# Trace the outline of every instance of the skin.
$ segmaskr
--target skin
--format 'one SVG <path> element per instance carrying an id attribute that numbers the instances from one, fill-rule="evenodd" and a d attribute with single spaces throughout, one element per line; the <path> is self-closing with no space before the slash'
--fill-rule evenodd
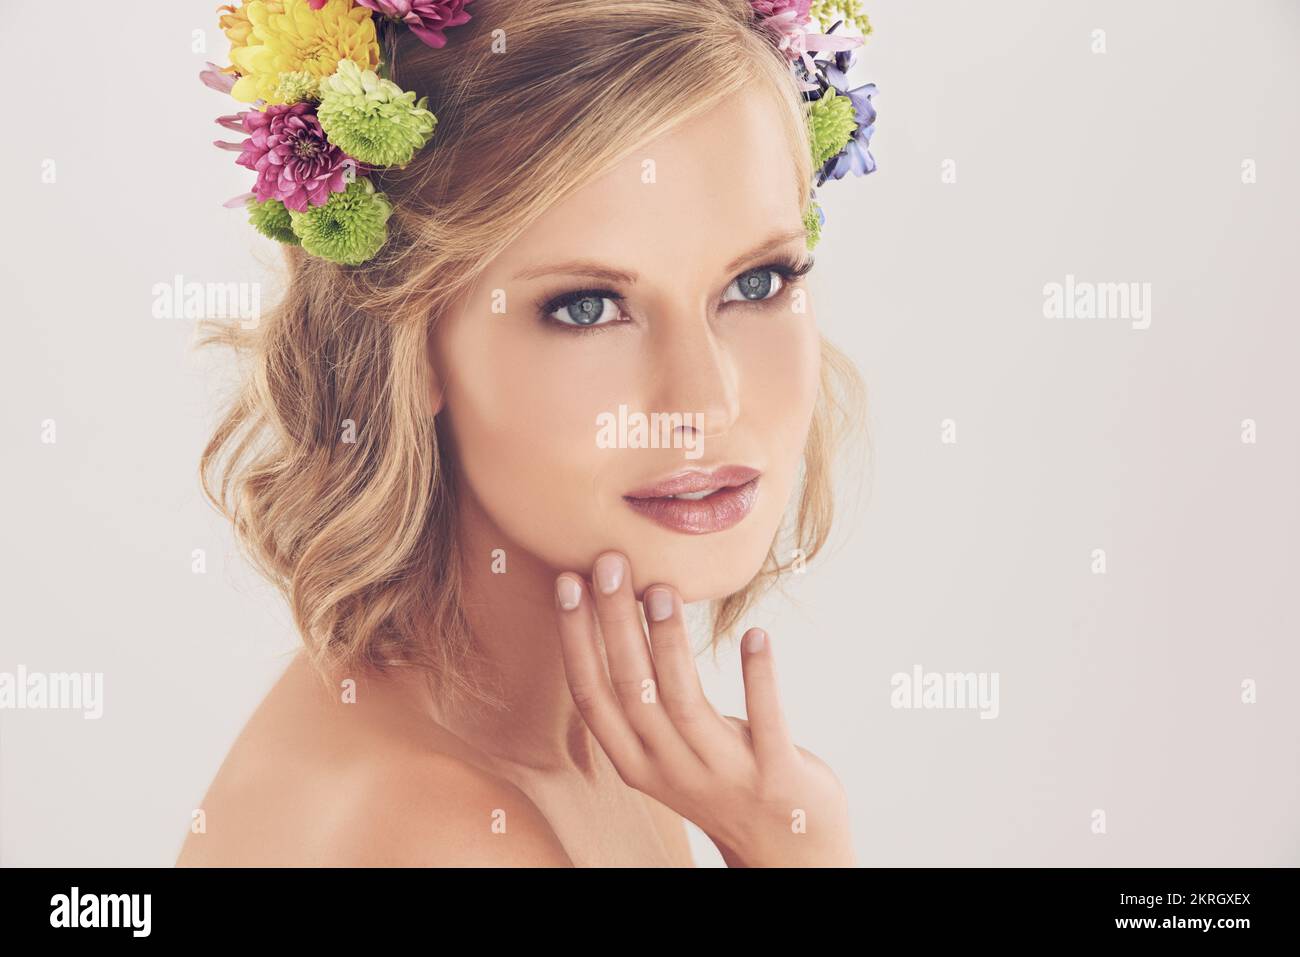
<path id="1" fill-rule="evenodd" d="M 796 314 L 786 294 L 761 303 L 720 302 L 739 273 L 782 255 L 797 262 L 808 257 L 789 144 L 764 94 L 756 90 L 663 138 L 549 211 L 487 268 L 460 312 L 441 323 L 434 336 L 434 368 L 442 391 L 440 416 L 454 443 L 454 459 L 482 514 L 473 519 L 503 538 L 498 544 L 538 557 L 548 568 L 588 568 L 599 551 L 613 547 L 635 556 L 638 594 L 651 581 L 676 581 L 688 602 L 724 595 L 742 588 L 760 568 L 794 484 L 818 386 L 819 341 L 812 309 Z M 652 526 L 623 503 L 622 495 L 687 465 L 746 465 L 764 471 L 758 505 L 744 523 L 723 533 L 695 538 Z M 691 461 L 683 449 L 603 449 L 596 446 L 596 418 L 624 405 L 633 411 L 702 414 L 702 457 Z M 624 294 L 630 321 L 586 333 L 542 323 L 533 303 L 567 291 L 596 285 Z M 556 269 L 567 263 L 595 260 L 594 264 L 636 275 L 635 283 L 614 283 L 588 272 Z M 492 601 L 506 600 L 520 588 L 513 571 L 495 586 Z M 721 176 L 715 158 L 721 143 L 737 161 Z M 504 290 L 508 314 L 491 313 L 493 291 Z M 655 183 L 642 182 L 643 160 L 655 161 Z"/>
<path id="2" fill-rule="evenodd" d="M 437 411 L 458 480 L 467 615 L 509 709 L 448 712 L 411 675 L 350 674 L 360 683 L 357 703 L 346 708 L 312 681 L 300 656 L 246 727 L 203 804 L 222 828 L 188 838 L 180 864 L 276 863 L 588 866 L 691 866 L 682 818 L 696 822 L 733 866 L 852 864 L 844 793 L 829 767 L 790 742 L 776 691 L 771 638 L 742 653 L 749 721 L 722 716 L 704 699 L 681 615 L 682 602 L 716 598 L 741 589 L 761 567 L 793 492 L 819 384 L 819 334 L 797 278 L 761 302 L 737 295 L 736 277 L 775 261 L 797 264 L 808 259 L 791 147 L 765 91 L 752 89 L 669 132 L 554 206 L 489 265 L 460 307 L 437 324 L 429 340 Z M 733 528 L 704 535 L 666 529 L 628 507 L 624 494 L 682 469 L 744 465 L 762 471 L 754 509 Z M 683 444 L 704 441 L 698 459 L 677 448 L 600 448 L 596 417 L 622 405 L 633 411 L 699 413 L 699 430 L 677 434 Z M 546 320 L 541 306 L 560 294 L 603 288 L 622 298 L 600 306 L 609 324 L 582 331 Z M 666 594 L 671 614 L 645 632 L 636 609 L 648 592 Z M 654 159 L 654 183 L 643 181 L 645 159 Z M 806 834 L 791 829 L 799 814 L 807 816 Z M 507 310 L 492 311 L 503 291 Z"/>

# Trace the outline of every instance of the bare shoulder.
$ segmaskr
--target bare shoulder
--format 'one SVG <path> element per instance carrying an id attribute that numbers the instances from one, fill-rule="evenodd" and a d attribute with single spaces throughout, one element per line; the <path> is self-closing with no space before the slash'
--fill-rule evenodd
<path id="1" fill-rule="evenodd" d="M 287 773 L 270 767 L 277 755 L 268 751 L 261 775 L 219 775 L 204 801 L 207 826 L 203 833 L 188 835 L 178 866 L 452 867 L 502 866 L 535 867 L 571 866 L 570 859 L 547 820 L 523 791 L 500 777 L 451 755 L 380 753 L 338 768 L 297 761 Z"/>
<path id="2" fill-rule="evenodd" d="M 393 698 L 377 685 L 358 695 L 357 702 L 345 704 L 309 676 L 300 661 L 293 663 L 241 731 L 204 796 L 196 819 L 203 823 L 187 836 L 176 864 L 182 866 L 571 866 L 571 861 L 546 818 L 520 788 L 498 773 L 488 758 L 440 728 L 392 705 Z"/>
<path id="3" fill-rule="evenodd" d="M 572 862 L 545 817 L 520 788 L 498 776 L 450 755 L 441 755 L 431 759 L 401 762 L 367 775 L 351 789 L 352 798 L 331 825 L 329 846 L 323 863 L 340 866 L 427 867 L 572 867 Z"/>

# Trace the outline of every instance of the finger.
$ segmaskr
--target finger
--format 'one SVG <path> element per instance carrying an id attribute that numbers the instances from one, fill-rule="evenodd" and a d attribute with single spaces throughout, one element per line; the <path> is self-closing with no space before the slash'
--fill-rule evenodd
<path id="1" fill-rule="evenodd" d="M 594 595 L 598 622 L 604 642 L 611 683 L 629 721 L 643 741 L 648 752 L 678 770 L 700 767 L 700 761 L 676 729 L 660 701 L 656 675 L 638 605 L 632 587 L 630 567 L 625 557 L 616 552 L 606 552 L 598 557 L 593 568 Z"/>
<path id="2" fill-rule="evenodd" d="M 642 742 L 630 724 L 610 685 L 607 673 L 598 648 L 595 624 L 594 603 L 584 582 L 577 574 L 565 573 L 558 577 L 556 583 L 557 620 L 566 679 L 575 703 L 591 731 L 625 781 L 642 780 L 649 762 Z"/>
<path id="3" fill-rule="evenodd" d="M 646 589 L 643 600 L 649 627 L 649 641 L 661 699 L 669 718 L 687 743 L 707 766 L 718 768 L 735 752 L 735 740 L 724 720 L 704 694 L 684 618 L 680 596 L 670 585 L 655 585 Z"/>
<path id="4" fill-rule="evenodd" d="M 777 685 L 770 638 L 763 629 L 752 628 L 743 635 L 741 655 L 748 723 L 756 758 L 760 768 L 773 767 L 789 760 L 796 753 L 782 710 Z"/>

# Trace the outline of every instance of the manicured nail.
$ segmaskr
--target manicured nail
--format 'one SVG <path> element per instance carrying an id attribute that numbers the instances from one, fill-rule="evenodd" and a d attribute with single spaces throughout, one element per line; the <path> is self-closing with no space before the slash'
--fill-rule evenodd
<path id="1" fill-rule="evenodd" d="M 666 620 L 673 614 L 674 608 L 673 596 L 668 590 L 659 588 L 650 590 L 646 596 L 646 605 L 649 617 L 653 621 L 658 622 Z"/>
<path id="2" fill-rule="evenodd" d="M 556 579 L 556 593 L 558 602 L 562 609 L 569 611 L 576 609 L 580 603 L 581 589 L 578 583 L 570 577 L 561 576 Z"/>
<path id="3" fill-rule="evenodd" d="M 760 652 L 763 648 L 766 642 L 767 634 L 761 629 L 753 629 L 745 636 L 745 649 L 746 653 L 753 654 Z"/>
<path id="4" fill-rule="evenodd" d="M 609 595 L 617 591 L 623 581 L 624 571 L 624 563 L 622 557 L 618 555 L 609 554 L 599 557 L 595 567 L 595 576 L 598 586 L 603 594 Z"/>

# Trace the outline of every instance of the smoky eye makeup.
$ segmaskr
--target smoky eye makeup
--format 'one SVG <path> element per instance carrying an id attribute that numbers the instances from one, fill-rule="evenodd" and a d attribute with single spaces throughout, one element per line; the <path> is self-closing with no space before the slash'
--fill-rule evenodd
<path id="1" fill-rule="evenodd" d="M 810 272 L 815 262 L 811 257 L 798 258 L 790 257 L 777 259 L 751 268 L 741 273 L 729 283 L 722 296 L 722 303 L 752 306 L 767 306 L 783 298 L 791 285 Z"/>
<path id="2" fill-rule="evenodd" d="M 611 326 L 627 320 L 622 311 L 623 295 L 611 289 L 593 288 L 569 291 L 540 300 L 537 305 L 538 319 L 547 325 L 561 328 L 568 332 L 587 333 L 601 332 Z"/>
<path id="3" fill-rule="evenodd" d="M 541 298 L 536 303 L 537 318 L 547 327 L 577 334 L 595 334 L 629 321 L 624 310 L 625 296 L 614 289 L 594 287 L 576 289 Z M 719 305 L 737 304 L 754 307 L 770 306 L 787 294 L 789 287 L 810 272 L 814 264 L 813 257 L 799 257 L 791 255 L 749 268 L 732 279 L 722 293 Z"/>

